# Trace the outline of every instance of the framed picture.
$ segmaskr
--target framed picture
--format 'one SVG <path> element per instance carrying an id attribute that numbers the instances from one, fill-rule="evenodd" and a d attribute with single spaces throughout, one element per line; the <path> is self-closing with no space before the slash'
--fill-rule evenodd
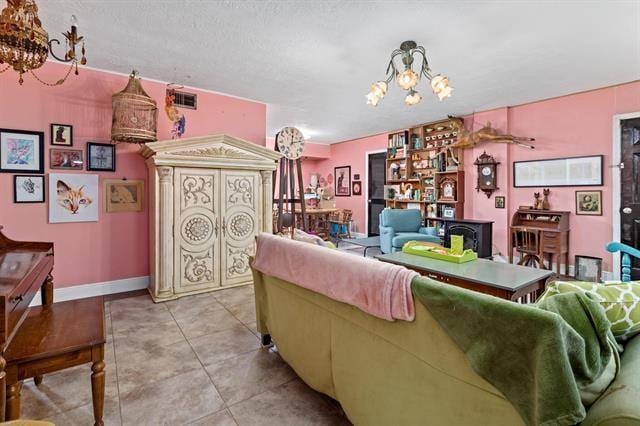
<path id="1" fill-rule="evenodd" d="M 596 155 L 594 156 L 571 157 L 556 159 L 537 160 L 514 162 L 513 167 L 514 187 L 551 187 L 574 186 L 603 186 L 603 155 Z"/>
<path id="2" fill-rule="evenodd" d="M 600 282 L 602 273 L 602 259 L 596 257 L 576 255 L 575 258 L 575 278 L 580 281 Z"/>
<path id="3" fill-rule="evenodd" d="M 81 170 L 83 170 L 83 151 L 75 149 L 51 148 L 50 151 L 50 162 L 49 164 L 51 169 Z"/>
<path id="4" fill-rule="evenodd" d="M 73 129 L 71 125 L 58 124 L 52 123 L 50 127 L 51 137 L 51 145 L 69 146 L 73 146 Z"/>
<path id="5" fill-rule="evenodd" d="M 44 173 L 44 133 L 40 132 L 6 129 L 0 129 L 0 172 L 11 173 L 31 173 L 40 174 Z"/>
<path id="6" fill-rule="evenodd" d="M 45 178 L 41 175 L 14 175 L 14 203 L 45 203 L 45 188 L 44 190 Z"/>
<path id="7" fill-rule="evenodd" d="M 99 143 L 87 142 L 87 170 L 94 171 L 116 171 L 116 154 L 115 145 Z"/>
<path id="8" fill-rule="evenodd" d="M 450 207 L 444 207 L 442 210 L 442 214 L 443 218 L 454 218 L 455 216 L 455 209 Z"/>
<path id="9" fill-rule="evenodd" d="M 354 196 L 358 196 L 362 195 L 362 185 L 360 181 L 356 181 L 352 182 L 352 193 Z"/>
<path id="10" fill-rule="evenodd" d="M 107 213 L 128 212 L 139 212 L 143 210 L 144 190 L 144 180 L 105 179 L 103 183 L 103 191 L 105 195 L 105 205 Z"/>
<path id="11" fill-rule="evenodd" d="M 496 196 L 495 199 L 495 208 L 502 209 L 506 208 L 505 207 L 506 201 L 505 196 Z"/>
<path id="12" fill-rule="evenodd" d="M 351 166 L 342 166 L 334 168 L 335 184 L 335 196 L 351 196 Z"/>
<path id="13" fill-rule="evenodd" d="M 602 191 L 599 190 L 595 191 L 576 191 L 576 215 L 596 215 L 600 216 L 603 214 L 602 207 Z"/>
<path id="14" fill-rule="evenodd" d="M 98 175 L 94 174 L 79 174 L 49 173 L 49 223 L 91 222 L 98 220 Z"/>

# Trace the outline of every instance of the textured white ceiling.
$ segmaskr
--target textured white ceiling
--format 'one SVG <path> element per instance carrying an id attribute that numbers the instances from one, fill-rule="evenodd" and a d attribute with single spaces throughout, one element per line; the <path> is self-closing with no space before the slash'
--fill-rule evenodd
<path id="1" fill-rule="evenodd" d="M 268 103 L 268 135 L 287 125 L 299 126 L 315 142 L 332 143 L 444 117 L 532 101 L 640 79 L 640 1 L 500 1 L 452 2 L 402 1 L 267 1 L 39 0 L 41 19 L 51 35 L 67 29 L 70 13 L 76 14 L 87 43 L 89 66 L 126 73 L 135 68 L 145 77 L 222 92 Z M 421 83 L 422 103 L 413 107 L 405 107 L 401 90 L 394 84 L 377 108 L 366 106 L 364 97 L 370 84 L 384 75 L 390 52 L 406 39 L 412 39 L 425 46 L 433 71 L 449 75 L 454 90 L 453 97 L 441 102 Z"/>

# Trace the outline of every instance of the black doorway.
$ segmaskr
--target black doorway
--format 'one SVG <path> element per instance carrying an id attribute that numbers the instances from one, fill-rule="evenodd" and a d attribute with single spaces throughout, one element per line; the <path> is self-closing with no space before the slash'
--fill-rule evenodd
<path id="1" fill-rule="evenodd" d="M 620 217 L 621 231 L 620 242 L 640 250 L 640 127 L 640 118 L 636 118 L 621 121 L 621 161 L 624 166 L 621 170 L 621 204 Z M 640 259 L 632 257 L 631 280 L 640 280 Z"/>
<path id="2" fill-rule="evenodd" d="M 379 214 L 385 208 L 384 189 L 386 173 L 386 152 L 380 153 L 368 154 L 368 168 L 367 197 L 368 205 L 367 209 L 368 227 L 367 232 L 368 236 L 375 236 L 379 235 Z"/>

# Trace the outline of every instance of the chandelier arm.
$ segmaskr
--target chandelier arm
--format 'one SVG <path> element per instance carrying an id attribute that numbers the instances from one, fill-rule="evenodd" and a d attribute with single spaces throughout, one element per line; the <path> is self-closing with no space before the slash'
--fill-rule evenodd
<path id="1" fill-rule="evenodd" d="M 60 41 L 56 39 L 52 39 L 48 41 L 49 49 L 49 53 L 57 60 L 61 62 L 67 63 L 73 61 L 73 59 L 65 59 L 59 58 L 54 52 L 52 43 L 53 44 L 54 43 L 58 45 L 60 45 Z"/>
<path id="2" fill-rule="evenodd" d="M 44 85 L 52 87 L 62 85 L 66 80 L 69 76 L 75 64 L 75 63 L 76 62 L 72 63 L 67 72 L 63 78 L 54 83 L 49 83 L 44 81 L 32 70 L 29 71 L 34 77 L 37 81 Z"/>
<path id="3" fill-rule="evenodd" d="M 389 73 L 389 69 L 392 69 L 392 74 L 388 77 L 387 82 L 390 82 L 398 73 L 398 71 L 394 61 L 395 57 L 396 57 L 401 55 L 405 53 L 403 51 L 399 49 L 395 49 L 391 54 L 391 58 L 389 64 L 387 68 L 387 74 Z"/>
<path id="4" fill-rule="evenodd" d="M 418 46 L 418 48 L 414 49 L 416 51 L 421 54 L 423 58 L 421 68 L 421 72 L 420 70 L 419 76 L 423 75 L 431 81 L 432 77 L 430 73 L 430 69 L 426 55 L 423 47 L 422 46 Z"/>

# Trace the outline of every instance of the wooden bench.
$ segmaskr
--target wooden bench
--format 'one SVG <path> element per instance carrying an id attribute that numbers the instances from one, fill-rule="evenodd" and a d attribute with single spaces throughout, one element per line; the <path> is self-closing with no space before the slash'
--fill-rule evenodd
<path id="1" fill-rule="evenodd" d="M 6 420 L 14 420 L 20 417 L 20 393 L 23 379 L 34 378 L 37 385 L 41 382 L 43 375 L 91 362 L 92 366 L 91 383 L 95 425 L 103 425 L 103 415 L 105 384 L 104 346 L 105 342 L 104 306 L 103 297 L 97 297 L 45 305 L 31 308 L 4 356 L 6 361 Z"/>

